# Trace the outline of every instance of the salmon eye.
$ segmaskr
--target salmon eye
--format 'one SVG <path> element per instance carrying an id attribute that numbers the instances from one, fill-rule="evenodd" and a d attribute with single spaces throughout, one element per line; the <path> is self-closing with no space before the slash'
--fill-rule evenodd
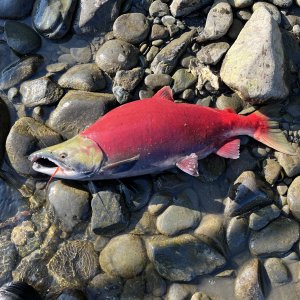
<path id="1" fill-rule="evenodd" d="M 61 153 L 60 156 L 61 159 L 65 159 L 67 156 L 67 154 L 65 153 Z"/>

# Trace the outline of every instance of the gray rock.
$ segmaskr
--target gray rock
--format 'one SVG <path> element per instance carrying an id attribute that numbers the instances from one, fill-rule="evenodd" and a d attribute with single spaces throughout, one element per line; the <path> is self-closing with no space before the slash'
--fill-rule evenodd
<path id="1" fill-rule="evenodd" d="M 191 300 L 212 300 L 212 298 L 211 298 L 204 293 L 202 292 L 197 292 L 193 294 L 191 298 Z"/>
<path id="2" fill-rule="evenodd" d="M 250 171 L 245 171 L 238 177 L 230 189 L 228 195 L 229 199 L 226 204 L 224 213 L 229 216 L 234 216 L 245 213 L 250 211 L 254 208 L 272 203 L 274 194 L 271 188 L 265 183 L 259 179 L 257 177 L 254 172 Z"/>
<path id="3" fill-rule="evenodd" d="M 279 152 L 275 152 L 275 156 L 277 159 L 279 164 L 281 165 L 285 172 L 288 177 L 292 177 L 296 176 L 300 174 L 300 149 L 298 146 L 296 149 L 296 154 L 298 155 L 290 155 Z"/>
<path id="4" fill-rule="evenodd" d="M 191 297 L 194 292 L 194 288 L 189 285 L 180 283 L 172 283 L 169 288 L 166 297 L 167 300 L 177 300 L 190 299 Z"/>
<path id="5" fill-rule="evenodd" d="M 291 212 L 294 217 L 299 221 L 300 219 L 300 205 L 299 201 L 300 197 L 300 176 L 299 176 L 295 178 L 289 187 L 287 195 L 287 201 Z"/>
<path id="6" fill-rule="evenodd" d="M 170 203 L 172 200 L 172 196 L 169 194 L 165 192 L 159 192 L 154 194 L 153 194 L 149 201 L 148 208 L 149 213 L 153 215 L 157 215 L 163 211 Z"/>
<path id="7" fill-rule="evenodd" d="M 141 81 L 143 78 L 144 73 L 144 69 L 140 67 L 138 67 L 127 71 L 123 70 L 117 71 L 117 72 L 114 79 L 114 86 L 119 86 L 129 92 L 133 91 Z"/>
<path id="8" fill-rule="evenodd" d="M 267 206 L 256 211 L 250 215 L 249 220 L 249 228 L 253 229 L 254 230 L 259 230 L 266 226 L 268 224 L 273 220 L 280 216 L 280 210 L 276 205 L 272 204 L 273 205 Z"/>
<path id="9" fill-rule="evenodd" d="M 174 94 L 179 93 L 190 87 L 197 81 L 197 77 L 195 76 L 186 69 L 178 69 L 173 75 L 172 77 L 174 82 L 173 83 L 172 89 L 174 93 Z"/>
<path id="10" fill-rule="evenodd" d="M 284 8 L 290 7 L 293 3 L 293 1 L 291 0 L 270 0 L 270 2 L 271 2 L 275 5 L 279 7 Z"/>
<path id="11" fill-rule="evenodd" d="M 259 272 L 260 264 L 258 259 L 255 258 L 248 261 L 242 265 L 238 273 L 235 283 L 234 291 L 236 300 L 264 300 L 265 298 L 262 292 L 260 280 L 260 276 Z"/>
<path id="12" fill-rule="evenodd" d="M 81 188 L 77 188 L 59 180 L 54 182 L 50 186 L 48 194 L 48 199 L 49 209 L 51 212 L 50 214 L 54 222 L 59 224 L 62 229 L 67 232 L 72 232 L 76 225 L 80 223 L 81 220 L 86 220 L 88 216 L 89 210 L 89 193 Z"/>
<path id="13" fill-rule="evenodd" d="M 250 11 L 246 9 L 244 10 L 242 9 L 236 12 L 236 14 L 237 18 L 241 20 L 242 21 L 247 21 L 251 18 L 251 14 L 252 15 Z"/>
<path id="14" fill-rule="evenodd" d="M 50 260 L 47 266 L 49 272 L 54 278 L 61 288 L 77 288 L 88 282 L 92 278 L 99 272 L 98 261 L 98 254 L 94 251 L 92 243 L 88 241 L 76 240 L 65 242 Z"/>
<path id="15" fill-rule="evenodd" d="M 67 34 L 71 26 L 72 17 L 75 10 L 77 4 L 77 0 L 53 0 L 50 4 L 48 0 L 37 0 L 35 3 L 32 14 L 33 18 L 33 24 L 37 31 L 42 35 L 47 38 L 52 39 L 59 39 Z"/>
<path id="16" fill-rule="evenodd" d="M 27 79 L 33 75 L 37 70 L 42 63 L 43 62 L 43 58 L 38 55 L 34 55 L 36 56 L 30 56 L 19 59 L 21 60 L 16 61 L 2 70 L 0 77 L 0 89 L 6 90 L 18 84 L 22 81 Z"/>
<path id="17" fill-rule="evenodd" d="M 2 0 L 0 4 L 0 18 L 7 19 L 21 19 L 25 17 L 30 14 L 31 11 L 33 6 L 34 0 Z"/>
<path id="18" fill-rule="evenodd" d="M 276 286 L 281 285 L 286 283 L 290 280 L 289 275 L 287 268 L 281 259 L 277 258 L 269 258 L 265 261 L 264 265 L 268 276 L 273 286 Z"/>
<path id="19" fill-rule="evenodd" d="M 125 278 L 131 278 L 142 272 L 146 264 L 146 255 L 144 247 L 140 238 L 137 236 L 127 234 L 125 235 L 120 235 L 110 240 L 110 241 L 102 251 L 99 259 L 101 267 L 105 272 L 111 275 L 118 276 Z M 115 258 L 112 260 L 111 258 Z"/>
<path id="20" fill-rule="evenodd" d="M 123 287 L 123 283 L 121 278 L 109 275 L 105 273 L 104 273 L 96 275 L 93 279 L 92 279 L 87 287 L 87 293 L 90 299 L 102 299 L 100 298 L 111 299 L 118 298 L 121 294 Z"/>
<path id="21" fill-rule="evenodd" d="M 130 44 L 124 41 L 118 40 L 109 40 L 101 46 L 96 55 L 96 62 L 99 67 L 104 71 L 110 73 L 114 73 L 120 70 L 127 70 L 132 68 L 136 66 L 138 62 L 138 54 L 139 52 L 137 48 Z"/>
<path id="22" fill-rule="evenodd" d="M 5 38 L 8 45 L 16 52 L 22 55 L 29 54 L 39 49 L 41 45 L 41 39 L 39 35 L 30 27 L 25 24 L 15 21 L 6 21 L 4 27 Z"/>
<path id="23" fill-rule="evenodd" d="M 106 81 L 103 72 L 98 68 L 96 64 L 79 64 L 81 65 L 76 65 L 72 67 L 59 78 L 58 83 L 60 86 L 64 88 L 80 90 L 94 92 L 104 89 L 106 85 Z"/>
<path id="24" fill-rule="evenodd" d="M 188 46 L 191 42 L 191 40 L 195 33 L 196 32 L 192 30 L 183 34 L 178 38 L 173 40 L 158 53 L 151 64 L 151 69 L 156 75 L 161 73 L 166 74 L 170 74 L 175 67 L 179 58 L 185 51 Z"/>
<path id="25" fill-rule="evenodd" d="M 164 295 L 166 292 L 166 288 L 167 288 L 165 280 L 159 276 L 154 267 L 152 264 L 148 264 L 145 270 L 146 288 L 146 292 L 147 294 L 151 294 L 156 297 L 160 297 Z"/>
<path id="26" fill-rule="evenodd" d="M 209 40 L 215 40 L 220 38 L 226 34 L 232 24 L 233 18 L 231 7 L 225 0 L 216 0 L 208 13 L 205 26 L 203 30 L 196 39 L 197 42 L 203 42 Z"/>
<path id="27" fill-rule="evenodd" d="M 275 21 L 279 24 L 281 23 L 282 17 L 281 19 L 281 14 L 277 7 L 271 3 L 258 1 L 259 2 L 255 2 L 252 7 L 253 12 L 259 8 L 262 7 L 266 8 L 270 13 Z"/>
<path id="28" fill-rule="evenodd" d="M 146 241 L 148 255 L 160 275 L 165 278 L 172 281 L 189 281 L 199 275 L 208 274 L 221 267 L 226 263 L 224 257 L 211 247 L 201 240 L 194 237 L 188 234 L 184 234 L 177 237 L 171 238 L 160 236 L 153 237 Z"/>
<path id="29" fill-rule="evenodd" d="M 227 96 L 223 94 L 222 95 L 218 97 L 216 103 L 216 107 L 219 109 L 228 109 L 228 108 L 233 110 L 237 113 L 238 113 L 242 110 L 245 105 L 245 102 L 236 94 L 232 94 L 231 96 Z"/>
<path id="30" fill-rule="evenodd" d="M 52 128 L 58 132 L 66 139 L 71 138 L 93 123 L 116 105 L 115 97 L 111 94 L 96 93 L 80 91 L 69 91 L 60 101 L 57 107 L 51 114 L 47 124 L 51 128 Z"/>
<path id="31" fill-rule="evenodd" d="M 214 1 L 208 0 L 195 1 L 191 0 L 173 0 L 170 6 L 170 9 L 173 16 L 177 17 L 184 16 L 188 15 L 193 12 L 212 3 Z"/>
<path id="32" fill-rule="evenodd" d="M 159 48 L 155 46 L 151 46 L 151 48 L 150 48 L 148 53 L 146 54 L 146 58 L 147 62 L 152 62 L 155 57 L 158 53 L 159 52 Z"/>
<path id="33" fill-rule="evenodd" d="M 144 291 L 145 289 L 145 282 L 143 276 L 137 276 L 137 277 L 130 279 L 126 280 L 126 281 L 124 285 L 123 291 L 121 295 L 120 300 L 137 299 L 145 299 Z"/>
<path id="34" fill-rule="evenodd" d="M 62 142 L 59 134 L 49 128 L 41 123 L 31 118 L 27 117 L 23 117 L 16 121 L 12 127 L 7 138 L 6 143 L 6 151 L 10 162 L 15 170 L 19 173 L 26 176 L 29 175 L 33 176 L 38 174 L 32 168 L 32 163 L 28 160 L 28 156 L 33 152 L 46 146 L 50 146 Z"/>
<path id="35" fill-rule="evenodd" d="M 167 4 L 162 2 L 161 0 L 156 0 L 152 2 L 149 8 L 149 12 L 150 16 L 155 17 L 162 17 L 168 14 L 169 14 L 169 8 Z"/>
<path id="36" fill-rule="evenodd" d="M 127 13 L 129 14 L 124 14 L 118 17 L 114 23 L 113 28 L 114 36 L 118 39 L 123 40 L 129 43 L 137 44 L 145 40 L 150 30 L 150 26 L 148 21 L 144 14 L 140 13 Z"/>
<path id="37" fill-rule="evenodd" d="M 46 66 L 46 70 L 50 73 L 57 73 L 65 71 L 68 69 L 68 64 L 66 63 L 52 63 L 54 64 L 50 64 Z"/>
<path id="38" fill-rule="evenodd" d="M 64 92 L 62 88 L 56 83 L 47 77 L 42 77 L 40 78 L 23 82 L 20 87 L 20 93 L 22 96 L 22 100 L 23 104 L 27 107 L 33 107 L 42 105 L 46 105 L 53 104 L 62 98 Z"/>
<path id="39" fill-rule="evenodd" d="M 200 51 L 197 52 L 197 58 L 201 63 L 214 65 L 218 63 L 229 48 L 230 47 L 228 43 L 224 42 L 221 42 L 217 43 L 212 43 L 208 45 L 203 47 Z"/>
<path id="40" fill-rule="evenodd" d="M 249 248 L 252 254 L 259 256 L 268 256 L 276 254 L 280 254 L 285 253 L 290 250 L 293 245 L 299 238 L 299 226 L 296 222 L 291 219 L 280 217 L 272 222 L 267 226 L 261 230 L 252 232 L 250 237 L 249 244 Z"/>
<path id="41" fill-rule="evenodd" d="M 278 25 L 273 19 L 268 11 L 264 8 L 260 8 L 254 12 L 251 18 L 246 24 L 233 45 L 231 47 L 224 58 L 220 73 L 222 79 L 229 87 L 237 92 L 242 99 L 257 103 L 258 102 L 262 103 L 270 99 L 281 99 L 286 97 L 288 93 L 287 87 L 284 81 L 284 56 L 281 35 Z M 260 32 L 259 36 L 256 32 Z"/>
<path id="42" fill-rule="evenodd" d="M 171 86 L 172 82 L 173 84 L 173 79 L 170 75 L 166 74 L 149 74 L 149 75 L 145 77 L 144 81 L 145 85 L 152 89 L 157 89 L 161 87 L 167 86 Z"/>
<path id="43" fill-rule="evenodd" d="M 151 31 L 150 40 L 152 41 L 159 40 L 163 40 L 168 38 L 169 37 L 169 33 L 167 28 L 164 26 L 157 24 L 153 24 Z"/>
<path id="44" fill-rule="evenodd" d="M 118 17 L 123 0 L 101 0 L 97 1 L 91 0 L 79 0 L 78 7 L 74 22 L 73 28 L 76 34 L 85 34 L 104 33 L 108 32 L 112 29 L 113 23 L 116 19 Z"/>
<path id="45" fill-rule="evenodd" d="M 70 53 L 71 55 L 76 61 L 77 62 L 81 64 L 86 64 L 92 61 L 93 56 L 92 51 L 90 45 L 87 41 L 81 40 L 79 40 L 81 39 L 73 41 L 72 39 L 73 43 L 71 45 L 73 46 L 71 47 L 70 48 Z"/>
<path id="46" fill-rule="evenodd" d="M 128 213 L 126 209 L 123 197 L 120 194 L 110 190 L 103 190 L 105 191 L 100 191 L 93 195 L 92 203 L 91 204 L 92 208 L 92 212 L 91 227 L 94 233 L 99 234 L 105 235 L 107 234 L 112 235 L 117 233 L 123 230 L 127 227 L 129 221 L 128 217 Z"/>
<path id="47" fill-rule="evenodd" d="M 253 0 L 229 0 L 228 2 L 232 7 L 239 8 L 243 8 L 251 6 L 253 4 Z"/>
<path id="48" fill-rule="evenodd" d="M 267 182 L 272 185 L 277 181 L 281 173 L 282 168 L 278 162 L 276 160 L 272 159 L 269 158 L 264 161 L 263 172 L 264 170 L 264 176 Z"/>
<path id="49" fill-rule="evenodd" d="M 232 254 L 236 254 L 242 252 L 247 246 L 248 238 L 249 234 L 248 225 L 248 220 L 244 218 L 235 217 L 231 218 L 227 226 L 226 232 L 226 236 L 227 244 L 229 249 Z"/>

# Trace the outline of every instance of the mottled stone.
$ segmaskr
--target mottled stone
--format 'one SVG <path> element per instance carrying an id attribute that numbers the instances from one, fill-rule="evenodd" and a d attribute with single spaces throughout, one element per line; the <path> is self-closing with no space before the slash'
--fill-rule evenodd
<path id="1" fill-rule="evenodd" d="M 264 265 L 268 276 L 273 286 L 276 286 L 281 285 L 287 283 L 290 279 L 287 267 L 285 265 L 281 259 L 277 258 L 273 257 L 275 258 L 269 258 L 265 261 Z"/>
<path id="2" fill-rule="evenodd" d="M 139 67 L 129 70 L 123 70 L 117 71 L 116 75 L 114 79 L 114 86 L 119 86 L 123 88 L 125 90 L 130 92 L 134 90 L 141 81 L 143 78 L 144 73 L 144 69 L 140 67 Z"/>
<path id="3" fill-rule="evenodd" d="M 149 8 L 149 12 L 150 16 L 155 17 L 162 17 L 168 14 L 169 12 L 169 8 L 167 4 L 160 0 L 156 0 L 152 2 Z"/>
<path id="4" fill-rule="evenodd" d="M 194 288 L 187 284 L 177 283 L 172 283 L 169 288 L 167 293 L 166 298 L 167 300 L 190 299 L 192 295 L 194 292 Z"/>
<path id="5" fill-rule="evenodd" d="M 189 15 L 191 13 L 199 9 L 208 5 L 214 1 L 208 0 L 195 1 L 193 0 L 173 0 L 170 6 L 170 9 L 173 16 L 177 17 Z"/>
<path id="6" fill-rule="evenodd" d="M 212 43 L 208 45 L 203 47 L 200 51 L 197 52 L 197 58 L 201 63 L 214 65 L 218 63 L 229 48 L 230 47 L 228 43 L 224 42 L 221 42 L 217 43 Z"/>
<path id="7" fill-rule="evenodd" d="M 299 202 L 300 196 L 300 176 L 299 176 L 295 178 L 291 184 L 288 189 L 287 197 L 287 201 L 291 212 L 294 217 L 299 221 L 300 219 L 300 200 Z"/>

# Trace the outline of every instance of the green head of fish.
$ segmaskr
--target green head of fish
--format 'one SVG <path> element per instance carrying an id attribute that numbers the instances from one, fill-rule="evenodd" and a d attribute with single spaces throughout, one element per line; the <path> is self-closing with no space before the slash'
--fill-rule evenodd
<path id="1" fill-rule="evenodd" d="M 56 172 L 54 177 L 66 179 L 87 180 L 100 169 L 103 159 L 103 153 L 99 146 L 92 140 L 81 135 L 77 135 L 69 140 L 56 145 L 39 150 L 31 154 L 29 158 L 33 163 L 33 170 L 49 175 L 53 175 Z"/>

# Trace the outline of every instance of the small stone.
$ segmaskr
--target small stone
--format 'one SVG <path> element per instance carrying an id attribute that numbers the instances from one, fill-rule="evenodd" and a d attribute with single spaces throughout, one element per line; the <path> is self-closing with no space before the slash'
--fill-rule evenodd
<path id="1" fill-rule="evenodd" d="M 148 264 L 145 270 L 146 287 L 146 291 L 148 294 L 152 294 L 154 296 L 159 297 L 163 296 L 166 292 L 166 288 L 167 288 L 165 280 L 159 276 L 154 267 L 152 264 Z"/>
<path id="2" fill-rule="evenodd" d="M 139 276 L 134 278 L 126 280 L 126 281 L 124 285 L 123 291 L 121 295 L 120 300 L 135 299 L 144 299 L 145 282 L 143 277 L 141 276 Z"/>
<path id="3" fill-rule="evenodd" d="M 99 259 L 101 267 L 105 272 L 111 275 L 118 276 L 126 278 L 131 278 L 135 276 L 141 272 L 144 268 L 146 263 L 146 257 L 145 250 L 140 238 L 136 236 L 127 234 L 125 235 L 120 235 L 110 240 L 110 241 L 102 251 Z M 124 252 L 126 254 L 124 257 Z"/>
<path id="4" fill-rule="evenodd" d="M 165 15 L 167 16 L 163 16 L 161 19 L 163 25 L 167 27 L 168 26 L 175 24 L 176 20 L 173 16 L 169 15 Z"/>
<path id="5" fill-rule="evenodd" d="M 84 64 L 91 62 L 92 58 L 92 53 L 90 45 L 85 41 L 79 41 L 81 40 L 77 41 L 76 41 L 75 45 L 71 48 L 70 49 L 70 53 L 72 57 L 77 63 Z"/>
<path id="6" fill-rule="evenodd" d="M 288 205 L 293 216 L 299 221 L 300 219 L 300 205 L 299 201 L 300 197 L 300 176 L 299 176 L 295 178 L 291 184 L 288 189 L 287 195 L 287 199 Z"/>
<path id="7" fill-rule="evenodd" d="M 211 298 L 204 293 L 200 292 L 196 292 L 191 298 L 191 300 L 212 300 Z"/>
<path id="8" fill-rule="evenodd" d="M 193 89 L 185 89 L 180 96 L 181 99 L 186 100 L 191 100 L 195 98 L 195 93 Z"/>
<path id="9" fill-rule="evenodd" d="M 271 1 L 274 5 L 284 8 L 290 7 L 293 3 L 293 1 L 291 0 L 271 0 L 270 3 Z"/>
<path id="10" fill-rule="evenodd" d="M 272 284 L 272 285 L 276 286 L 281 285 L 286 283 L 290 280 L 287 268 L 280 258 L 269 258 L 265 261 L 264 265 L 269 278 Z"/>
<path id="11" fill-rule="evenodd" d="M 251 6 L 253 4 L 253 0 L 230 0 L 228 1 L 230 5 L 236 8 L 243 8 Z"/>
<path id="12" fill-rule="evenodd" d="M 163 40 L 168 38 L 169 37 L 169 33 L 167 28 L 164 26 L 157 24 L 153 24 L 151 31 L 150 40 L 152 41 L 159 40 Z"/>
<path id="13" fill-rule="evenodd" d="M 173 83 L 173 79 L 170 75 L 166 74 L 151 74 L 147 76 L 146 76 L 144 80 L 145 85 L 152 89 L 157 89 L 165 86 L 169 86 Z"/>
<path id="14" fill-rule="evenodd" d="M 279 163 L 276 160 L 272 159 L 268 159 L 264 161 L 264 175 L 267 182 L 272 185 L 277 181 L 281 173 L 281 167 Z"/>
<path id="15" fill-rule="evenodd" d="M 28 237 L 30 237 L 31 234 L 34 233 L 34 228 L 32 222 L 28 221 L 25 221 L 21 224 L 13 228 L 11 236 L 11 241 L 17 246 L 23 246 L 26 244 Z"/>
<path id="16" fill-rule="evenodd" d="M 168 300 L 189 299 L 191 299 L 190 298 L 194 292 L 194 290 L 190 285 L 179 283 L 172 283 L 169 288 L 166 297 L 167 300 Z"/>
<path id="17" fill-rule="evenodd" d="M 171 12 L 174 17 L 179 17 L 188 15 L 193 12 L 212 3 L 214 1 L 208 0 L 202 0 L 198 1 L 188 0 L 175 0 L 171 2 L 170 8 Z"/>
<path id="18" fill-rule="evenodd" d="M 275 156 L 279 164 L 281 165 L 285 172 L 288 177 L 292 177 L 296 176 L 300 174 L 300 149 L 298 146 L 295 151 L 297 155 L 290 155 L 279 152 L 275 152 Z"/>
<path id="19" fill-rule="evenodd" d="M 247 10 L 242 10 L 244 9 L 237 11 L 236 14 L 237 18 L 238 18 L 242 21 L 248 21 L 251 17 L 251 12 Z"/>
<path id="20" fill-rule="evenodd" d="M 114 79 L 114 86 L 119 86 L 123 88 L 125 90 L 129 92 L 133 91 L 137 86 L 143 78 L 144 73 L 144 69 L 140 67 L 138 67 L 127 71 L 123 70 L 117 71 L 117 72 Z"/>
<path id="21" fill-rule="evenodd" d="M 155 93 L 151 90 L 140 90 L 139 94 L 139 98 L 142 99 L 146 99 L 151 98 L 154 94 Z"/>
<path id="22" fill-rule="evenodd" d="M 279 193 L 279 195 L 283 196 L 284 194 L 285 196 L 288 190 L 288 186 L 283 182 L 279 182 L 281 183 L 277 184 L 276 188 L 278 193 Z"/>
<path id="23" fill-rule="evenodd" d="M 223 94 L 222 95 L 218 97 L 216 103 L 216 107 L 219 109 L 228 109 L 228 108 L 233 110 L 237 113 L 238 113 L 242 110 L 245 105 L 245 102 L 236 94 L 230 95 L 232 96 L 227 96 Z"/>
<path id="24" fill-rule="evenodd" d="M 131 234 L 140 235 L 153 235 L 158 234 L 155 223 L 156 221 L 155 217 L 152 215 L 146 210 L 142 210 L 132 215 L 131 214 L 130 225 L 130 232 Z"/>
<path id="25" fill-rule="evenodd" d="M 149 213 L 153 215 L 157 215 L 161 213 L 171 202 L 172 201 L 172 197 L 170 194 L 166 193 L 159 192 L 154 194 L 153 194 L 149 201 L 148 208 Z"/>
<path id="26" fill-rule="evenodd" d="M 212 43 L 208 45 L 203 47 L 200 51 L 197 52 L 197 58 L 201 63 L 214 65 L 217 64 L 230 47 L 228 43 L 224 42 L 220 42 L 218 43 Z"/>
<path id="27" fill-rule="evenodd" d="M 174 94 L 179 93 L 190 87 L 197 81 L 197 77 L 195 76 L 186 69 L 178 69 L 174 74 L 172 77 L 174 82 L 172 87 Z"/>
<path id="28" fill-rule="evenodd" d="M 150 16 L 155 17 L 162 17 L 169 14 L 169 8 L 167 4 L 162 2 L 161 0 L 157 0 L 153 1 L 149 8 L 149 12 Z"/>

